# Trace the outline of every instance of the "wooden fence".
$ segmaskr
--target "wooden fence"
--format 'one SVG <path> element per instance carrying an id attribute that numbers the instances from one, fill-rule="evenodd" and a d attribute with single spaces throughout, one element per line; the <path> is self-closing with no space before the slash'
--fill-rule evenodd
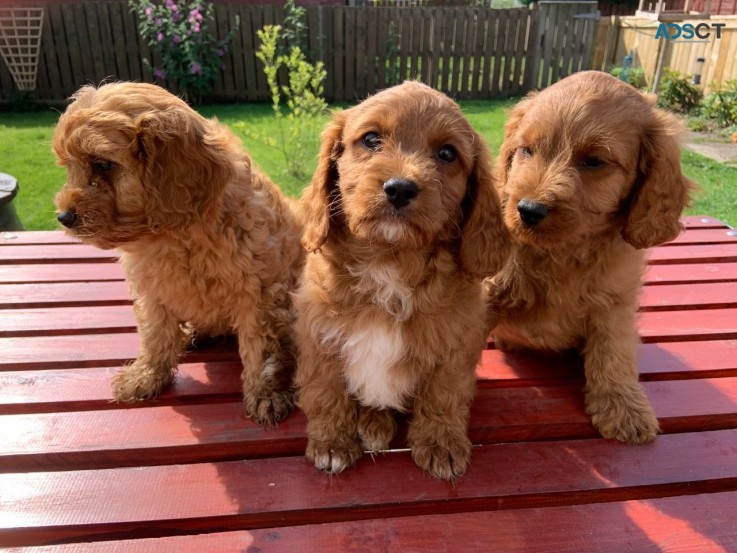
<path id="1" fill-rule="evenodd" d="M 307 19 L 310 55 L 326 64 L 325 96 L 329 101 L 354 101 L 380 89 L 411 78 L 421 80 L 457 98 L 488 98 L 514 96 L 546 85 L 574 71 L 589 68 L 595 23 L 596 2 L 541 2 L 533 8 L 498 9 L 453 6 L 406 8 L 360 7 L 307 7 Z M 46 12 L 36 95 L 40 102 L 60 103 L 83 84 L 115 79 L 154 82 L 151 68 L 142 61 L 151 57 L 151 51 L 138 35 L 137 22 L 125 3 L 109 1 L 74 3 L 27 1 L 22 5 L 44 6 Z M 216 5 L 216 33 L 222 38 L 240 21 L 221 75 L 209 101 L 265 101 L 270 98 L 261 63 L 254 56 L 259 44 L 256 31 L 265 25 L 283 22 L 283 7 L 230 3 Z M 0 102 L 10 102 L 16 89 L 6 66 L 0 62 Z"/>
<path id="2" fill-rule="evenodd" d="M 701 24 L 725 23 L 718 39 L 714 30 L 706 41 L 696 40 L 669 41 L 662 38 L 655 38 L 660 21 L 635 17 L 616 17 L 604 18 L 600 21 L 595 41 L 596 45 L 592 68 L 606 70 L 615 65 L 622 65 L 625 54 L 632 56 L 634 66 L 642 68 L 648 85 L 652 85 L 658 64 L 658 59 L 662 57 L 662 66 L 676 70 L 685 75 L 693 75 L 697 58 L 704 58 L 701 81 L 707 93 L 711 90 L 711 84 L 737 78 L 737 20 L 728 18 L 713 18 L 709 20 L 681 20 L 679 24 L 690 24 L 694 26 Z"/>

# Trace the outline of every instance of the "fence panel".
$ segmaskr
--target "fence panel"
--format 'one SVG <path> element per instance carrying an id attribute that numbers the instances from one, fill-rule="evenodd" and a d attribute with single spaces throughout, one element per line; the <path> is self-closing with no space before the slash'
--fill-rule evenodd
<path id="1" fill-rule="evenodd" d="M 329 101 L 357 101 L 378 90 L 410 78 L 419 79 L 457 98 L 486 98 L 518 95 L 579 69 L 588 67 L 586 40 L 593 40 L 591 21 L 575 19 L 596 5 L 592 2 L 541 2 L 541 8 L 490 9 L 486 7 L 434 6 L 407 8 L 387 7 L 307 6 L 308 51 L 313 60 L 323 60 L 326 68 L 325 95 Z M 27 0 L 47 9 L 36 97 L 42 101 L 60 103 L 82 85 L 116 79 L 153 82 L 152 66 L 161 61 L 153 58 L 149 46 L 139 37 L 136 17 L 124 2 L 114 1 L 59 3 Z M 284 7 L 226 3 L 215 5 L 215 28 L 220 38 L 235 29 L 232 46 L 224 58 L 225 66 L 208 101 L 268 101 L 270 97 L 261 62 L 254 57 L 260 43 L 255 32 L 265 25 L 283 22 Z M 5 65 L 0 64 L 0 102 L 9 102 L 15 91 Z"/>

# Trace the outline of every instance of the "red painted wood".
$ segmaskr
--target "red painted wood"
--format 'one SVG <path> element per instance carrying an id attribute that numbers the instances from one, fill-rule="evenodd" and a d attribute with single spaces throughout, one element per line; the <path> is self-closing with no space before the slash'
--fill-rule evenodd
<path id="1" fill-rule="evenodd" d="M 114 334 L 92 334 L 88 335 L 0 338 L 0 370 L 6 371 L 71 368 L 78 367 L 118 366 L 136 358 L 139 350 L 139 336 L 135 333 L 116 333 Z M 231 343 L 218 344 L 212 347 L 192 352 L 186 355 L 181 362 L 214 361 L 227 361 L 239 358 L 235 346 Z"/>
<path id="2" fill-rule="evenodd" d="M 118 263 L 60 263 L 45 265 L 0 265 L 0 284 L 20 284 L 40 282 L 78 282 L 124 280 L 124 275 L 122 269 Z"/>
<path id="3" fill-rule="evenodd" d="M 737 243 L 737 230 L 728 228 L 720 229 L 710 229 L 688 229 L 680 234 L 676 239 L 664 245 L 665 246 L 691 244 L 712 244 Z"/>
<path id="4" fill-rule="evenodd" d="M 644 283 L 649 284 L 693 283 L 704 282 L 714 282 L 733 281 L 737 280 L 737 263 L 708 263 L 704 264 L 662 265 L 649 265 L 644 276 Z"/>
<path id="5" fill-rule="evenodd" d="M 737 511 L 737 492 L 679 496 L 660 499 L 510 510 L 469 512 L 354 521 L 172 537 L 71 544 L 24 549 L 24 553 L 188 553 L 246 551 L 275 553 L 377 551 L 388 553 L 406 553 L 496 551 L 508 553 L 613 553 L 728 553 L 737 539 L 737 528 L 732 514 Z"/>
<path id="6" fill-rule="evenodd" d="M 118 366 L 112 367 L 101 367 L 0 372 L 0 414 L 46 413 L 85 410 L 120 409 L 125 406 L 113 402 L 110 381 L 122 368 Z M 201 402 L 239 400 L 241 392 L 240 374 L 243 367 L 238 359 L 230 361 L 199 363 L 180 363 L 174 383 L 164 391 L 156 401 L 145 405 L 171 405 L 197 401 Z"/>
<path id="7" fill-rule="evenodd" d="M 198 462 L 238 458 L 301 454 L 306 443 L 303 414 L 297 413 L 275 428 L 264 428 L 244 418 L 240 400 L 227 403 L 164 406 L 111 410 L 0 416 L 0 472 L 83 469 Z M 479 390 L 472 409 L 469 436 L 474 444 L 597 437 L 596 433 L 584 411 L 582 382 L 565 386 L 502 388 Z M 665 433 L 737 428 L 737 377 L 694 381 L 646 382 L 644 386 Z M 402 431 L 394 446 L 401 448 L 406 446 Z M 231 398 L 240 394 L 238 383 L 230 388 Z M 120 433 L 120 428 L 137 429 L 135 433 Z M 90 428 L 98 429 L 93 435 L 88 432 Z"/>
<path id="8" fill-rule="evenodd" d="M 127 305 L 132 303 L 127 282 L 118 280 L 108 282 L 60 283 L 7 284 L 0 287 L 0 309 L 24 308 L 69 307 L 103 305 Z"/>
<path id="9" fill-rule="evenodd" d="M 77 244 L 81 242 L 77 239 L 69 236 L 60 230 L 58 231 L 25 231 L 21 232 L 13 231 L 4 232 L 0 233 L 0 246 L 33 245 L 68 244 Z"/>
<path id="10" fill-rule="evenodd" d="M 732 308 L 724 309 L 703 309 L 683 311 L 654 311 L 640 313 L 638 319 L 639 334 L 643 342 L 650 343 L 690 340 L 702 340 L 733 339 L 737 338 L 737 309 Z"/>
<path id="11" fill-rule="evenodd" d="M 643 287 L 640 297 L 640 310 L 645 311 L 684 309 L 708 309 L 737 307 L 737 282 L 720 282 L 716 283 L 696 284 L 679 284 L 652 286 Z"/>
<path id="12" fill-rule="evenodd" d="M 721 263 L 737 261 L 737 244 L 714 244 L 710 245 L 677 245 L 664 247 L 660 247 L 649 250 L 647 255 L 648 263 L 653 264 L 684 263 L 711 263 L 716 262 Z"/>
<path id="13" fill-rule="evenodd" d="M 62 244 L 60 245 L 22 245 L 10 247 L 0 247 L 0 265 L 9 264 L 25 264 L 74 263 L 109 262 L 117 260 L 119 255 L 115 250 L 101 250 L 88 245 L 80 244 Z"/>
<path id="14" fill-rule="evenodd" d="M 728 225 L 712 217 L 704 215 L 692 215 L 690 216 L 685 216 L 681 217 L 681 221 L 687 230 L 695 229 L 724 228 L 729 228 Z"/>
<path id="15" fill-rule="evenodd" d="M 84 333 L 89 334 L 96 333 L 127 332 L 136 331 L 136 324 L 132 305 L 109 305 L 94 307 L 49 307 L 0 311 L 0 337 L 12 337 L 54 335 L 63 335 Z M 120 282 L 115 284 L 125 287 L 124 283 Z"/>
<path id="16" fill-rule="evenodd" d="M 260 528 L 397 516 L 564 505 L 652 498 L 733 490 L 737 487 L 737 429 L 707 432 L 664 435 L 649 445 L 633 447 L 601 439 L 503 444 L 475 448 L 473 462 L 465 476 L 454 484 L 433 479 L 417 468 L 406 451 L 361 459 L 355 468 L 332 478 L 315 470 L 303 456 L 214 463 L 48 473 L 0 474 L 0 510 L 13 515 L 0 518 L 0 543 L 8 547 L 66 540 L 145 537 L 183 532 L 193 533 L 249 528 Z"/>

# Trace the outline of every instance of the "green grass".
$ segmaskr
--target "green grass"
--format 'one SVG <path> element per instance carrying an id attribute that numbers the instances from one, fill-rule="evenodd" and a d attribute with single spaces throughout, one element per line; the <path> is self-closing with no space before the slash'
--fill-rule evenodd
<path id="1" fill-rule="evenodd" d="M 0 113 L 0 172 L 10 173 L 18 179 L 21 188 L 15 203 L 19 216 L 28 230 L 58 229 L 54 214 L 53 197 L 65 180 L 65 171 L 56 165 L 50 147 L 51 139 L 58 112 L 49 111 L 30 113 Z M 297 196 L 310 178 L 299 179 L 287 174 L 282 153 L 264 142 L 258 136 L 276 136 L 278 131 L 270 106 L 266 104 L 229 104 L 202 107 L 199 111 L 207 117 L 216 116 L 240 136 L 255 162 L 288 194 Z M 691 152 L 685 151 L 682 160 L 684 172 L 701 186 L 693 206 L 687 211 L 691 214 L 707 214 L 735 226 L 737 221 L 737 168 L 723 165 Z M 499 101 L 464 101 L 461 105 L 470 122 L 484 137 L 494 153 L 499 151 L 507 108 L 513 104 L 514 100 Z M 310 147 L 314 150 L 309 156 L 310 166 L 305 168 L 305 174 L 310 175 L 316 166 L 317 142 Z"/>

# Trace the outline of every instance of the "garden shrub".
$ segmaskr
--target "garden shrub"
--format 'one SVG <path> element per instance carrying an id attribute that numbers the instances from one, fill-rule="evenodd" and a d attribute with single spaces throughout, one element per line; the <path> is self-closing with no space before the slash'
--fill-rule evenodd
<path id="1" fill-rule="evenodd" d="M 170 80 L 178 93 L 190 102 L 197 103 L 212 90 L 219 72 L 223 69 L 223 58 L 227 52 L 232 39 L 233 31 L 220 41 L 212 35 L 211 29 L 214 25 L 214 6 L 202 0 L 129 0 L 129 7 L 137 15 L 139 31 L 141 35 L 161 61 L 161 66 L 154 66 L 151 60 L 144 60 L 152 69 L 157 80 Z"/>
<path id="2" fill-rule="evenodd" d="M 702 103 L 702 113 L 705 117 L 715 120 L 717 124 L 723 127 L 727 127 L 733 125 L 737 125 L 737 79 L 726 81 L 720 85 L 718 84 L 712 84 L 713 91 L 705 97 Z"/>
<path id="3" fill-rule="evenodd" d="M 689 113 L 697 107 L 702 97 L 701 91 L 696 85 L 692 84 L 688 77 L 670 69 L 665 69 L 660 84 L 657 103 L 658 107 L 685 114 Z"/>
<path id="4" fill-rule="evenodd" d="M 621 66 L 616 66 L 611 68 L 610 73 L 614 76 L 638 89 L 644 89 L 647 85 L 645 78 L 643 69 L 639 67 L 631 67 L 626 69 Z"/>

